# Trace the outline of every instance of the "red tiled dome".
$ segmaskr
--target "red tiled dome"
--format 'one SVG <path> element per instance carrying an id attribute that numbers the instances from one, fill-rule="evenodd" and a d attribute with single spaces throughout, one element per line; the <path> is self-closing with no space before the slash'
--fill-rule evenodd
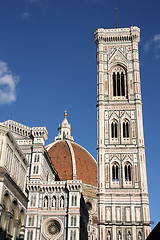
<path id="1" fill-rule="evenodd" d="M 60 180 L 72 180 L 75 175 L 78 180 L 82 180 L 83 183 L 90 184 L 96 186 L 97 186 L 97 165 L 95 159 L 82 147 L 76 143 L 72 141 L 66 140 L 60 140 L 52 143 L 46 147 L 47 150 L 53 164 L 60 178 Z"/>

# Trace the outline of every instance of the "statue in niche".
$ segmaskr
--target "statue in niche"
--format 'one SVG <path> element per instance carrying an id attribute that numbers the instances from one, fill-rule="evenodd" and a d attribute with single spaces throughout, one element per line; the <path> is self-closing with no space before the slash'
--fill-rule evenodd
<path id="1" fill-rule="evenodd" d="M 108 231 L 107 236 L 107 240 L 111 240 L 111 235 L 110 231 Z"/>
<path id="2" fill-rule="evenodd" d="M 118 235 L 118 240 L 121 240 L 121 232 L 119 230 Z"/>
<path id="3" fill-rule="evenodd" d="M 60 208 L 63 208 L 64 206 L 64 198 L 62 196 L 60 199 Z"/>
<path id="4" fill-rule="evenodd" d="M 140 231 L 139 230 L 138 236 L 138 240 L 142 240 L 142 235 Z"/>
<path id="5" fill-rule="evenodd" d="M 48 207 L 48 198 L 47 195 L 44 199 L 44 207 Z"/>
<path id="6" fill-rule="evenodd" d="M 131 240 L 131 234 L 129 230 L 128 235 L 128 240 Z"/>

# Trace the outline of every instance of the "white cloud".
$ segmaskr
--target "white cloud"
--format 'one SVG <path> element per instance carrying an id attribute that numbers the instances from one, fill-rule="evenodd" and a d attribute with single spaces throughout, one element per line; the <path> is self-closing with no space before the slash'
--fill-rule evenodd
<path id="1" fill-rule="evenodd" d="M 154 54 L 154 58 L 156 59 L 160 59 L 159 55 L 160 57 L 160 32 L 159 34 L 155 34 L 152 39 L 149 40 L 145 43 L 144 48 L 146 52 L 150 52 L 148 51 L 152 50 Z"/>
<path id="2" fill-rule="evenodd" d="M 160 59 L 160 55 L 156 55 L 155 58 L 156 59 Z"/>
<path id="3" fill-rule="evenodd" d="M 30 13 L 26 12 L 25 11 L 22 15 L 22 18 L 25 19 L 29 19 L 30 17 Z"/>
<path id="4" fill-rule="evenodd" d="M 149 51 L 150 50 L 151 42 L 152 41 L 147 41 L 145 45 L 144 46 L 145 51 Z"/>
<path id="5" fill-rule="evenodd" d="M 160 44 L 160 34 L 156 34 L 153 38 L 154 43 L 155 42 L 159 42 Z"/>
<path id="6" fill-rule="evenodd" d="M 8 104 L 16 101 L 16 85 L 19 80 L 19 77 L 17 76 L 13 76 L 11 72 L 8 67 L 7 63 L 3 61 L 0 61 L 0 104 Z"/>

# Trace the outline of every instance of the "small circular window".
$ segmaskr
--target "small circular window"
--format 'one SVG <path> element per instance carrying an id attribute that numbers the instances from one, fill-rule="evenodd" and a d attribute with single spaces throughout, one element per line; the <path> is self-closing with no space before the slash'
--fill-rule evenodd
<path id="1" fill-rule="evenodd" d="M 86 202 L 87 210 L 90 211 L 92 210 L 92 204 L 90 202 Z"/>
<path id="2" fill-rule="evenodd" d="M 59 234 L 61 229 L 60 223 L 56 220 L 52 220 L 48 225 L 47 230 L 47 232 L 51 235 L 55 236 Z"/>

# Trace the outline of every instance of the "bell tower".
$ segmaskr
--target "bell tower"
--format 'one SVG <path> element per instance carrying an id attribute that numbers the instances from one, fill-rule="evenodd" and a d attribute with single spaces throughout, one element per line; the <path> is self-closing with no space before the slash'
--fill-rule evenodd
<path id="1" fill-rule="evenodd" d="M 150 232 L 150 220 L 148 196 L 144 142 L 141 91 L 140 81 L 139 62 L 138 43 L 140 39 L 140 29 L 135 26 L 128 28 L 105 29 L 100 28 L 95 31 L 95 40 L 97 47 L 97 148 L 98 170 L 98 189 L 99 231 L 99 240 L 142 240 L 146 239 Z"/>

